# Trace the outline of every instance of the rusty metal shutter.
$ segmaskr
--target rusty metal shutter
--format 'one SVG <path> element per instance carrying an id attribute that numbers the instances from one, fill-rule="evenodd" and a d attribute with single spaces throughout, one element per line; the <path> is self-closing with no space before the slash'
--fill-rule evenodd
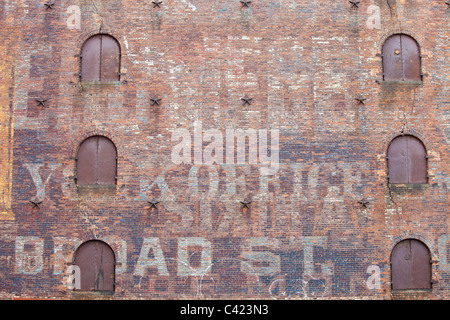
<path id="1" fill-rule="evenodd" d="M 104 242 L 97 240 L 92 240 L 84 243 L 79 247 L 75 253 L 74 264 L 80 268 L 81 283 L 80 284 L 80 290 L 87 291 L 114 291 L 115 273 L 115 258 L 113 250 Z"/>
<path id="2" fill-rule="evenodd" d="M 413 38 L 403 34 L 396 34 L 387 39 L 383 47 L 382 58 L 383 56 L 383 74 L 384 80 L 395 80 L 402 81 L 406 80 L 415 81 L 421 81 L 421 66 L 419 46 Z"/>
<path id="3" fill-rule="evenodd" d="M 389 183 L 395 184 L 412 183 L 427 183 L 427 167 L 426 150 L 421 141 L 414 137 L 409 135 L 403 135 L 405 136 L 400 136 L 393 139 L 388 148 L 388 163 Z"/>
<path id="4" fill-rule="evenodd" d="M 83 46 L 81 58 L 81 77 L 82 81 L 119 81 L 120 63 L 120 47 L 117 41 L 111 36 L 103 34 L 99 34 L 91 37 L 87 40 Z"/>
<path id="5" fill-rule="evenodd" d="M 105 137 L 101 136 L 92 136 L 83 141 L 79 148 L 77 160 L 77 183 L 80 185 L 113 185 L 116 181 L 117 159 L 117 151 L 112 141 Z"/>
<path id="6" fill-rule="evenodd" d="M 420 241 L 413 239 L 406 239 L 397 244 L 392 251 L 391 256 L 391 273 L 392 289 L 396 290 L 407 289 L 431 289 L 431 262 L 429 250 L 425 244 Z"/>

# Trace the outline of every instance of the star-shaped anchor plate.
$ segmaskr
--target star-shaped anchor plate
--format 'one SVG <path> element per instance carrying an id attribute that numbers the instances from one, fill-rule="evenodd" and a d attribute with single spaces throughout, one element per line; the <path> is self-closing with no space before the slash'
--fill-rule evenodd
<path id="1" fill-rule="evenodd" d="M 150 209 L 154 208 L 155 209 L 157 210 L 157 204 L 161 201 L 154 201 L 156 200 L 148 201 L 150 200 L 146 201 L 150 204 Z"/>
<path id="2" fill-rule="evenodd" d="M 153 7 L 154 8 L 158 7 L 159 8 L 162 2 L 163 1 L 152 1 Z"/>
<path id="3" fill-rule="evenodd" d="M 240 99 L 243 101 L 243 105 L 247 105 L 245 104 L 251 105 L 252 98 L 251 98 L 246 95 L 246 96 Z"/>
<path id="4" fill-rule="evenodd" d="M 249 206 L 252 201 L 244 200 L 245 201 L 240 201 L 241 205 L 242 205 L 241 209 L 246 209 L 244 208 L 249 209 L 251 208 Z"/>
<path id="5" fill-rule="evenodd" d="M 155 97 L 150 99 L 152 102 L 152 106 L 156 104 L 157 105 L 159 106 L 160 104 L 161 98 L 158 98 L 156 95 Z"/>
<path id="6" fill-rule="evenodd" d="M 352 5 L 352 8 L 358 8 L 359 6 L 360 1 L 355 1 L 351 0 L 349 1 Z"/>

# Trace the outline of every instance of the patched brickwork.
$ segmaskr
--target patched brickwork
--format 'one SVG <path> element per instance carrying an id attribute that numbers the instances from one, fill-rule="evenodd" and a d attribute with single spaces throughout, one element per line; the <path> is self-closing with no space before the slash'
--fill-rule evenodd
<path id="1" fill-rule="evenodd" d="M 0 298 L 198 299 L 263 298 L 289 298 L 448 299 L 450 267 L 448 218 L 449 154 L 449 29 L 450 7 L 443 1 L 395 0 L 339 1 L 252 1 L 246 6 L 238 0 L 197 1 L 48 0 L 1 1 L 0 83 L 1 103 L 0 181 L 1 193 Z M 418 239 L 431 251 L 431 290 L 391 290 L 391 251 L 404 239 Z M 96 135 L 110 139 L 118 151 L 116 185 L 78 186 L 77 181 L 77 156 L 81 141 Z M 77 274 L 84 266 L 73 265 L 79 245 L 96 238 L 111 247 L 115 256 L 113 292 L 77 290 Z M 425 145 L 427 183 L 389 184 L 387 149 L 395 136 L 412 135 Z M 119 81 L 81 82 L 81 53 L 84 42 L 95 34 L 108 34 L 120 44 Z M 386 81 L 383 77 L 383 43 L 395 33 L 411 36 L 419 44 L 421 81 Z M 96 277 L 96 289 L 102 279 Z"/>

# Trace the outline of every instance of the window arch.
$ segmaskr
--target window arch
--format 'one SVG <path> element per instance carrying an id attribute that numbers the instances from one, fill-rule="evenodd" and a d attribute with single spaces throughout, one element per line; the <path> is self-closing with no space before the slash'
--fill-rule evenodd
<path id="1" fill-rule="evenodd" d="M 419 183 L 427 183 L 427 159 L 425 147 L 421 141 L 413 136 L 409 135 L 404 135 L 396 137 L 392 140 L 388 148 L 387 154 L 388 168 L 389 183 L 396 184 Z"/>
<path id="2" fill-rule="evenodd" d="M 393 249 L 391 253 L 391 281 L 393 290 L 412 289 L 431 289 L 431 258 L 429 248 L 422 242 L 415 239 L 406 239 L 399 242 Z"/>
<path id="3" fill-rule="evenodd" d="M 120 56 L 121 58 L 120 46 L 115 38 L 106 34 L 96 34 L 85 41 L 82 48 L 81 57 L 81 81 L 119 81 L 120 65 Z"/>
<path id="4" fill-rule="evenodd" d="M 383 79 L 389 81 L 422 81 L 420 51 L 418 43 L 410 36 L 403 34 L 394 34 L 385 41 L 382 51 L 383 69 Z"/>
<path id="5" fill-rule="evenodd" d="M 89 240 L 80 245 L 75 252 L 74 257 L 74 264 L 80 268 L 80 290 L 85 291 L 114 291 L 115 275 L 115 256 L 113 251 L 109 245 L 102 241 L 98 240 Z"/>
<path id="6" fill-rule="evenodd" d="M 117 160 L 117 152 L 115 146 L 111 140 L 103 136 L 92 136 L 83 141 L 80 145 L 77 156 L 77 185 L 114 185 L 116 182 Z"/>

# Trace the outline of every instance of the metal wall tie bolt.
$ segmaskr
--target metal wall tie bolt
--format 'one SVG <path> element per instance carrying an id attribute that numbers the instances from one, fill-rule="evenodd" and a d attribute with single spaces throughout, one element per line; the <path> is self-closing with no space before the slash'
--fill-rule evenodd
<path id="1" fill-rule="evenodd" d="M 242 5 L 242 7 L 246 6 L 244 7 L 249 7 L 249 5 L 251 2 L 252 1 L 245 0 L 241 0 L 240 2 Z"/>

